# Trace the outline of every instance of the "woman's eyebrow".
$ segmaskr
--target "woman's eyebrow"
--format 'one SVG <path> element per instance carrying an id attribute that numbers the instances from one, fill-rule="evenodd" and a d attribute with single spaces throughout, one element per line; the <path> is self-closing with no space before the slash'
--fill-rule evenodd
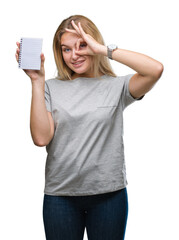
<path id="1" fill-rule="evenodd" d="M 69 47 L 71 47 L 67 45 L 62 43 L 61 46 L 62 48 L 62 46 Z M 77 46 L 77 43 L 75 43 L 75 46 Z"/>
<path id="2" fill-rule="evenodd" d="M 62 44 L 61 43 L 61 47 L 63 46 L 70 47 L 68 45 Z"/>

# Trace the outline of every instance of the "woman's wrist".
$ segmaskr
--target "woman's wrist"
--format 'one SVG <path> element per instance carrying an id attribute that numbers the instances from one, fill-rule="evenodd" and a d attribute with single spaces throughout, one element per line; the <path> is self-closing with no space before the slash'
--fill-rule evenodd
<path id="1" fill-rule="evenodd" d="M 107 46 L 103 45 L 100 45 L 100 46 L 98 50 L 98 54 L 105 56 L 107 56 Z"/>
<path id="2" fill-rule="evenodd" d="M 45 83 L 45 78 L 43 77 L 35 80 L 33 80 L 31 78 L 32 87 L 36 87 L 34 88 L 38 87 L 37 88 L 41 87 L 39 88 L 44 87 Z"/>

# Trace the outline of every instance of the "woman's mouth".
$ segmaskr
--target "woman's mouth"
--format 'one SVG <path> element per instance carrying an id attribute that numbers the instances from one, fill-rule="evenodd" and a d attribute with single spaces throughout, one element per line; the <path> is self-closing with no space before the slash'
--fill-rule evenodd
<path id="1" fill-rule="evenodd" d="M 81 60 L 83 61 L 78 61 L 74 63 L 72 63 L 75 68 L 81 67 L 85 60 Z"/>

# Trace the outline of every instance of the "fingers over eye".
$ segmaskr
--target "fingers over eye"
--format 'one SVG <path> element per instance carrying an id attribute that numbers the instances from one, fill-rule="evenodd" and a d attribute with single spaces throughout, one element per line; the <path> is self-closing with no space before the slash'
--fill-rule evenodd
<path id="1" fill-rule="evenodd" d="M 85 33 L 81 25 L 81 22 L 78 23 L 78 24 L 81 34 L 84 36 Z"/>
<path id="2" fill-rule="evenodd" d="M 76 31 L 71 29 L 65 28 L 65 29 L 67 32 L 76 33 Z"/>
<path id="3" fill-rule="evenodd" d="M 80 45 L 85 42 L 84 41 L 82 38 L 79 38 L 77 41 L 77 42 L 76 46 L 77 44 L 77 50 L 80 50 Z"/>
<path id="4" fill-rule="evenodd" d="M 72 29 L 65 28 L 66 32 L 73 33 L 79 35 L 80 35 L 76 30 L 72 30 Z"/>
<path id="5" fill-rule="evenodd" d="M 80 31 L 78 27 L 72 19 L 71 23 L 74 28 L 77 32 L 79 35 L 80 33 Z"/>

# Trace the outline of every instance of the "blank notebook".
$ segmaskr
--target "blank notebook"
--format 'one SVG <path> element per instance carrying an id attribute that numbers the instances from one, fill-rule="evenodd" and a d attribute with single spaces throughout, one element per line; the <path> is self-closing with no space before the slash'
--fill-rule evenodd
<path id="1" fill-rule="evenodd" d="M 42 43 L 43 39 L 39 38 L 21 38 L 20 45 L 19 62 L 19 68 L 23 69 L 27 69 L 40 70 L 41 64 L 41 60 L 40 56 L 42 49 Z"/>

